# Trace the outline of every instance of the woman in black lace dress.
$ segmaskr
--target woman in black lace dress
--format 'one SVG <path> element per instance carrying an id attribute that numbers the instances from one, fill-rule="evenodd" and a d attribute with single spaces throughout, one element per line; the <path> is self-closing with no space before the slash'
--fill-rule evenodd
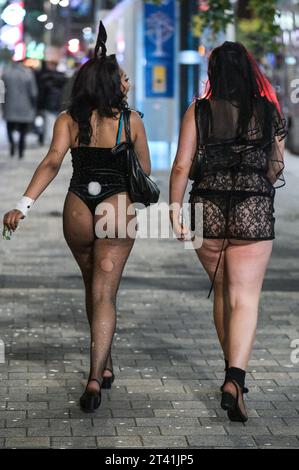
<path id="1" fill-rule="evenodd" d="M 276 189 L 285 185 L 284 174 L 284 139 L 287 135 L 286 124 L 274 91 L 272 87 L 249 52 L 239 43 L 226 42 L 212 51 L 209 61 L 207 88 L 203 98 L 195 100 L 185 114 L 181 129 L 178 151 L 173 165 L 170 182 L 170 204 L 176 203 L 176 207 L 169 212 L 173 228 L 179 240 L 198 240 L 199 235 L 203 237 L 202 245 L 194 248 L 198 257 L 211 280 L 210 294 L 214 290 L 214 317 L 216 329 L 225 359 L 226 378 L 222 388 L 222 408 L 228 411 L 230 420 L 244 422 L 248 419 L 242 394 L 249 391 L 245 388 L 245 375 L 256 331 L 259 301 L 264 277 L 271 254 L 275 233 L 274 200 Z M 194 180 L 189 200 L 191 212 L 191 231 L 180 220 L 180 211 L 189 176 Z"/>

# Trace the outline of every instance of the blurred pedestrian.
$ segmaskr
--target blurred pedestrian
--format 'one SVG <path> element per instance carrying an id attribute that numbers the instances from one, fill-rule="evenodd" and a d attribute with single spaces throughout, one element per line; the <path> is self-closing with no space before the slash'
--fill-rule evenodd
<path id="1" fill-rule="evenodd" d="M 207 89 L 203 97 L 196 99 L 187 111 L 183 119 L 178 149 L 172 170 L 170 182 L 170 203 L 178 206 L 176 210 L 170 212 L 173 228 L 179 240 L 194 239 L 189 229 L 180 219 L 180 209 L 189 177 L 194 180 L 189 200 L 191 211 L 191 230 L 204 239 L 202 246 L 194 248 L 198 257 L 212 282 L 209 296 L 214 289 L 214 321 L 224 356 L 226 375 L 222 390 L 222 408 L 228 411 L 228 418 L 232 421 L 246 422 L 248 418 L 242 394 L 248 392 L 245 386 L 245 377 L 257 326 L 259 300 L 265 273 L 271 255 L 274 236 L 274 197 L 277 188 L 285 185 L 284 174 L 284 140 L 287 134 L 287 126 L 274 90 L 249 52 L 240 43 L 226 42 L 212 51 L 209 61 Z M 203 209 L 203 224 L 197 215 Z"/>
<path id="2" fill-rule="evenodd" d="M 39 95 L 38 102 L 38 106 L 44 117 L 44 143 L 48 145 L 50 143 L 52 136 L 54 124 L 57 117 L 61 110 L 63 93 L 64 87 L 67 81 L 67 79 L 64 73 L 57 70 L 58 62 L 55 60 L 50 60 L 45 62 L 43 67 L 38 76 Z"/>
<path id="3" fill-rule="evenodd" d="M 2 78 L 5 85 L 5 101 L 3 105 L 3 116 L 6 121 L 7 127 L 7 131 L 10 147 L 10 155 L 14 157 L 16 144 L 14 140 L 14 130 L 19 132 L 18 150 L 19 158 L 24 157 L 26 135 L 34 121 L 36 110 L 36 104 L 38 92 L 35 77 L 33 71 L 24 65 L 24 61 L 19 61 L 11 63 L 4 71 Z"/>

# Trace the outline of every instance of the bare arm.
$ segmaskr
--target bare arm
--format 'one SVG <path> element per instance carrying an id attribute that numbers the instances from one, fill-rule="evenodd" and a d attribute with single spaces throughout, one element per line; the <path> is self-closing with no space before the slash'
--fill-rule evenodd
<path id="1" fill-rule="evenodd" d="M 134 144 L 134 148 L 143 170 L 149 176 L 151 172 L 151 166 L 149 149 L 145 130 L 142 119 L 137 112 L 131 111 L 131 119 L 132 139 Z"/>
<path id="2" fill-rule="evenodd" d="M 54 128 L 52 141 L 48 152 L 36 169 L 30 182 L 24 194 L 24 195 L 36 200 L 57 175 L 63 160 L 71 144 L 69 126 L 69 118 L 64 112 L 57 117 Z"/>
<path id="3" fill-rule="evenodd" d="M 69 128 L 69 118 L 66 113 L 62 113 L 58 117 L 55 123 L 52 141 L 48 152 L 36 169 L 24 195 L 32 199 L 36 200 L 42 193 L 56 176 L 58 173 L 64 157 L 71 145 L 71 140 Z M 15 230 L 20 219 L 23 218 L 23 214 L 18 210 L 14 209 L 5 214 L 3 221 L 3 224 L 7 225 L 10 229 Z"/>
<path id="4" fill-rule="evenodd" d="M 195 118 L 194 116 L 195 112 L 195 105 L 193 102 L 184 115 L 181 127 L 178 148 L 176 156 L 174 160 L 170 177 L 169 197 L 170 211 L 170 218 L 175 231 L 180 226 L 179 221 L 180 208 L 182 207 L 184 196 L 188 182 L 189 173 L 196 149 L 197 142 Z"/>

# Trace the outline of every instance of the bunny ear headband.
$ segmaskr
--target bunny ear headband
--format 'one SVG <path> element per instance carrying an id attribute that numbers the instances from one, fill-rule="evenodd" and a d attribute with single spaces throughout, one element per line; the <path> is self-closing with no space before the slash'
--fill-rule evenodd
<path id="1" fill-rule="evenodd" d="M 107 40 L 107 32 L 101 20 L 100 22 L 97 39 L 95 48 L 94 52 L 94 56 L 95 58 L 100 57 L 106 57 L 106 55 L 107 49 L 105 44 Z M 99 53 L 99 49 L 101 49 L 100 55 Z"/>

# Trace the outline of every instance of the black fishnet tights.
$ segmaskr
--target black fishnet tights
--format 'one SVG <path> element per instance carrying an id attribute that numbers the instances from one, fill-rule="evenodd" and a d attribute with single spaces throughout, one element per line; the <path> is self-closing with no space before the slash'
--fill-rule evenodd
<path id="1" fill-rule="evenodd" d="M 64 208 L 64 234 L 67 242 L 81 270 L 85 286 L 85 300 L 91 336 L 90 357 L 90 371 L 89 378 L 99 379 L 104 375 L 111 375 L 105 368 L 112 368 L 111 350 L 116 324 L 116 297 L 124 268 L 135 241 L 136 232 L 128 233 L 128 225 L 136 228 L 136 212 L 127 214 L 127 208 L 130 203 L 127 195 L 122 194 L 124 204 L 119 204 L 118 194 L 106 199 L 99 207 L 100 211 L 94 217 L 84 203 L 74 193 L 69 193 Z M 100 238 L 103 232 L 100 228 L 101 224 L 106 231 L 109 227 L 110 222 L 113 227 L 113 233 L 109 233 L 107 238 Z M 94 381 L 88 381 L 87 390 L 99 390 L 99 384 Z M 106 223 L 102 224 L 104 216 Z"/>

